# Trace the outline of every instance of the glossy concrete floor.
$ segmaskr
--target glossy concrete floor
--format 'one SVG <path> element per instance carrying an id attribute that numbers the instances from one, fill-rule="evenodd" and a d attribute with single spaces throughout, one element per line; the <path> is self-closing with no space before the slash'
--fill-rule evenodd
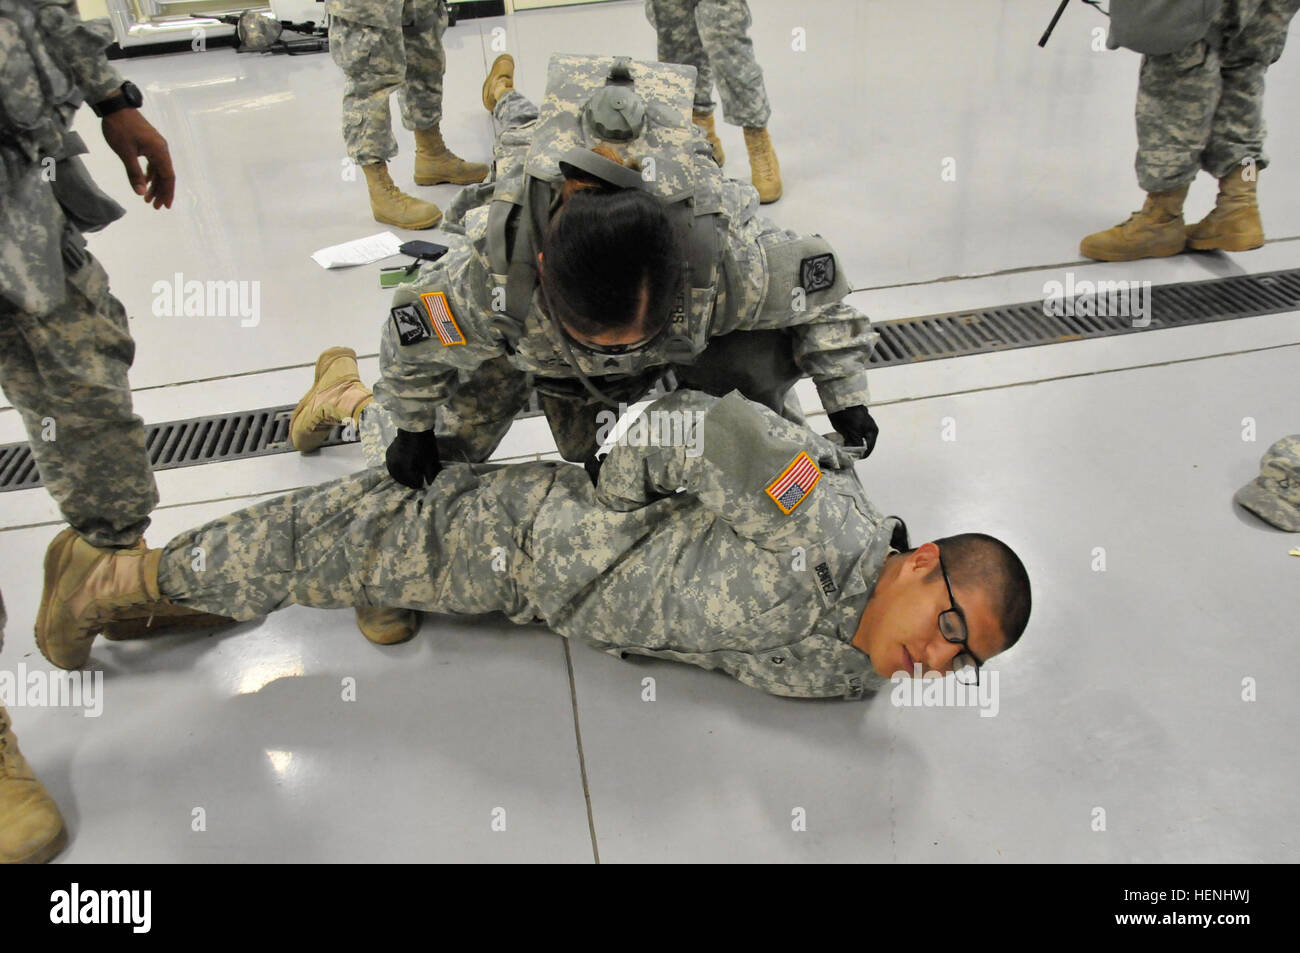
<path id="1" fill-rule="evenodd" d="M 399 647 L 370 646 L 347 613 L 296 609 L 215 634 L 96 646 L 92 665 L 105 674 L 103 715 L 21 706 L 12 710 L 23 748 L 66 813 L 73 834 L 66 861 L 498 860 L 1297 861 L 1300 853 L 1292 795 L 1300 778 L 1294 669 L 1300 537 L 1272 529 L 1231 504 L 1272 439 L 1300 429 L 1300 326 L 1294 313 L 877 370 L 872 382 L 882 440 L 861 474 L 880 507 L 907 517 L 915 540 L 975 529 L 1000 534 L 1022 553 L 1034 579 L 1035 612 L 1022 644 L 997 660 L 997 717 L 972 710 L 774 699 L 716 674 L 665 662 L 616 659 L 500 619 L 427 618 L 418 639 Z M 1296 267 L 1300 232 L 1299 56 L 1293 50 L 1269 73 L 1272 169 L 1260 177 L 1269 244 L 1259 251 L 1112 266 L 1080 262 L 1078 237 L 1119 220 L 1141 201 L 1131 173 L 1136 56 L 1090 49 L 1096 13 L 1072 6 L 1046 51 L 1034 46 L 1049 11 L 1031 0 L 976 4 L 753 0 L 755 43 L 767 77 L 787 194 L 768 214 L 832 240 L 858 289 L 852 301 L 878 320 L 1041 298 L 1045 282 L 1075 276 L 1168 282 Z M 127 62 L 176 158 L 181 190 L 170 213 L 139 208 L 91 241 L 134 319 L 136 408 L 149 422 L 292 402 L 305 390 L 316 353 L 333 343 L 355 346 L 369 381 L 386 299 L 371 268 L 324 273 L 307 256 L 318 247 L 374 233 L 361 183 L 345 181 L 337 112 L 342 79 L 328 57 L 255 57 L 219 50 Z M 481 77 L 502 39 L 519 63 L 519 88 L 540 95 L 548 53 L 564 50 L 654 55 L 640 2 L 618 2 L 465 22 L 448 32 L 445 134 L 463 156 L 486 157 L 493 129 L 477 98 Z M 361 464 L 356 447 L 163 472 L 151 541 L 272 494 L 348 472 Z M 41 554 L 59 519 L 44 490 L 0 494 L 0 579 L 11 619 L 1 666 L 47 669 L 32 640 Z M 179 272 L 187 278 L 260 281 L 261 320 L 154 318 L 152 284 Z M 522 420 L 506 439 L 503 460 L 554 453 L 544 422 Z M 120 168 L 83 114 L 96 178 L 125 201 Z M 731 175 L 748 173 L 739 129 L 721 126 Z M 411 135 L 401 129 L 394 177 L 410 179 Z M 1213 186 L 1200 180 L 1188 204 L 1193 218 L 1210 206 Z M 22 439 L 15 412 L 1 409 L 0 442 Z M 1243 678 L 1258 681 L 1257 700 L 1242 701 Z M 656 701 L 641 700 L 645 677 L 656 680 Z M 955 159 L 956 181 L 940 178 L 945 158 Z M 445 205 L 452 188 L 421 190 Z"/>

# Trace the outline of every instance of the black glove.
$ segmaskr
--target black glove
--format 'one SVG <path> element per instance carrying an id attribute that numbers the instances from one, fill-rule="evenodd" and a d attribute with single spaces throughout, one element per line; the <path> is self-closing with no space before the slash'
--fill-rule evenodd
<path id="1" fill-rule="evenodd" d="M 594 454 L 584 462 L 584 467 L 590 478 L 594 486 L 598 485 L 599 473 L 607 455 L 598 457 Z"/>
<path id="2" fill-rule="evenodd" d="M 866 406 L 859 405 L 828 413 L 829 420 L 835 431 L 842 435 L 846 446 L 866 446 L 864 457 L 870 455 L 874 448 L 878 435 L 879 429 Z"/>
<path id="3" fill-rule="evenodd" d="M 389 474 L 398 482 L 410 488 L 421 489 L 431 483 L 442 468 L 437 447 L 436 437 L 433 431 L 415 432 L 399 430 L 397 436 L 386 450 L 385 460 Z"/>

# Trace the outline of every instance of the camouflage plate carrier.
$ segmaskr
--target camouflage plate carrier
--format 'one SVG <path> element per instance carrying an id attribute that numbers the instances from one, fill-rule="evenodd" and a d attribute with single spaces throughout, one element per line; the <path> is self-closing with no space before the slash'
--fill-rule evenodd
<path id="1" fill-rule="evenodd" d="M 621 188 L 642 188 L 664 199 L 686 239 L 687 256 L 683 287 L 666 340 L 658 347 L 621 355 L 592 355 L 571 350 L 549 321 L 540 322 L 580 372 L 599 377 L 633 376 L 665 361 L 689 364 L 708 342 L 727 221 L 722 213 L 721 176 L 706 138 L 691 119 L 695 79 L 695 67 L 638 61 L 625 57 L 556 54 L 549 63 L 546 92 L 537 121 L 502 133 L 496 151 L 496 176 L 488 212 L 487 249 L 494 285 L 505 289 L 503 310 L 495 324 L 512 351 L 518 343 L 538 285 L 537 259 L 545 227 L 558 203 L 566 165 Z M 599 144 L 610 146 L 633 165 L 624 167 L 590 151 Z"/>

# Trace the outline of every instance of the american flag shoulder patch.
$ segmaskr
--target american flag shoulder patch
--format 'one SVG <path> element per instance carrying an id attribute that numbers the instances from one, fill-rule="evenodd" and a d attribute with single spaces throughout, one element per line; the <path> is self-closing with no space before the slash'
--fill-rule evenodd
<path id="1" fill-rule="evenodd" d="M 809 494 L 822 476 L 822 472 L 805 451 L 801 452 L 787 468 L 766 488 L 766 492 L 786 515 L 791 513 Z"/>
<path id="2" fill-rule="evenodd" d="M 427 292 L 420 295 L 430 320 L 433 329 L 444 346 L 465 345 L 466 340 L 455 320 L 444 292 Z"/>

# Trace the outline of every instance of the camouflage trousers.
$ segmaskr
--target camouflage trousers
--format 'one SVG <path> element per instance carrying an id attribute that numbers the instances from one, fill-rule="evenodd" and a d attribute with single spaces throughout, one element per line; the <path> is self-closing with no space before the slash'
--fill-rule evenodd
<path id="1" fill-rule="evenodd" d="M 403 125 L 409 130 L 426 129 L 441 122 L 445 58 L 442 40 L 449 19 L 444 0 L 391 0 L 382 4 L 371 4 L 355 9 L 346 5 L 342 14 L 332 16 L 329 32 L 331 56 L 346 75 L 343 99 L 343 133 L 349 155 L 359 166 L 389 161 L 398 152 L 392 130 L 389 97 L 397 91 Z"/>
<path id="2" fill-rule="evenodd" d="M 0 301 L 0 386 L 23 420 L 38 470 L 67 522 L 94 546 L 129 547 L 142 536 L 158 497 L 140 416 L 134 415 L 128 375 L 135 349 L 124 307 L 110 292 L 107 273 L 88 252 L 85 263 L 67 278 L 65 300 L 49 313 L 38 315 L 22 312 Z"/>
<path id="3" fill-rule="evenodd" d="M 255 505 L 177 535 L 165 547 L 157 575 L 161 593 L 182 605 L 248 620 L 294 604 L 323 609 L 359 606 L 405 607 L 427 612 L 473 614 L 501 611 L 520 622 L 532 622 L 535 613 L 520 591 L 517 577 L 528 564 L 525 547 L 532 517 L 550 488 L 555 464 L 533 463 L 535 473 L 517 468 L 446 466 L 429 488 L 415 491 L 395 482 L 381 469 L 370 469 L 315 487 L 306 488 Z"/>
<path id="4" fill-rule="evenodd" d="M 516 90 L 511 89 L 501 96 L 493 110 L 493 118 L 507 130 L 531 123 L 539 117 L 539 110 L 537 105 Z"/>
<path id="5" fill-rule="evenodd" d="M 712 96 L 715 81 L 722 101 L 724 118 L 730 124 L 753 128 L 765 127 L 771 117 L 761 69 L 756 60 L 748 31 L 752 21 L 748 3 L 743 0 L 645 0 L 646 17 L 656 30 L 658 58 L 661 62 L 690 65 L 698 69 L 694 108 L 699 113 L 712 113 L 715 105 Z"/>
<path id="6" fill-rule="evenodd" d="M 1139 147 L 1135 163 L 1140 187 L 1148 192 L 1173 190 L 1189 183 L 1201 169 L 1220 179 L 1243 163 L 1253 159 L 1257 169 L 1265 168 L 1263 102 L 1266 70 L 1282 55 L 1290 22 L 1300 7 L 1300 0 L 1226 0 L 1211 30 L 1211 37 L 1172 54 L 1143 57 L 1136 108 Z"/>
<path id="7" fill-rule="evenodd" d="M 508 137 L 512 130 L 536 121 L 540 113 L 536 105 L 516 90 L 510 89 L 499 98 L 493 110 L 493 117 L 500 127 L 497 138 L 496 151 L 499 156 L 503 137 Z M 463 187 L 447 207 L 441 230 L 465 235 L 463 220 L 466 213 L 471 209 L 488 204 L 492 199 L 497 183 L 493 174 L 487 181 Z"/>

